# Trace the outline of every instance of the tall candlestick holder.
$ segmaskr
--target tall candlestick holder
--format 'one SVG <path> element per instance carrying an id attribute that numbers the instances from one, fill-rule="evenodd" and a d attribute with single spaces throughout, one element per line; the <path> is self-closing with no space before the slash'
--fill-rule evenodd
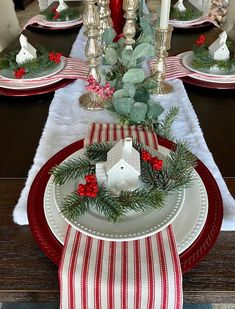
<path id="1" fill-rule="evenodd" d="M 123 32 L 123 33 L 125 37 L 125 43 L 127 48 L 131 48 L 132 50 L 132 46 L 135 42 L 134 37 L 136 33 L 136 17 L 137 19 L 136 11 L 138 10 L 138 6 L 139 0 L 124 0 L 123 3 L 123 9 L 125 12 L 124 16 L 126 20 L 124 25 Z"/>
<path id="2" fill-rule="evenodd" d="M 87 34 L 88 38 L 85 49 L 85 54 L 89 61 L 90 71 L 89 69 L 88 77 L 91 76 L 99 83 L 101 79 L 99 71 L 100 60 L 99 60 L 101 53 L 100 47 L 97 39 L 99 35 L 98 31 L 99 19 L 99 15 L 96 4 L 96 0 L 87 0 L 86 5 L 84 12 L 83 21 L 87 29 Z M 90 110 L 102 110 L 103 108 L 101 100 L 92 92 L 88 92 L 79 97 L 80 106 L 85 109 Z"/>
<path id="3" fill-rule="evenodd" d="M 156 87 L 150 91 L 153 94 L 160 95 L 164 95 L 172 92 L 173 91 L 173 87 L 165 81 L 166 65 L 166 58 L 168 54 L 167 50 L 169 50 L 171 45 L 171 36 L 173 29 L 172 25 L 167 27 L 169 28 L 165 29 L 157 28 L 156 31 L 156 62 L 152 71 L 153 75 L 152 74 L 152 78 L 156 84 Z"/>
<path id="4" fill-rule="evenodd" d="M 99 28 L 99 33 L 100 39 L 105 29 L 109 28 L 113 26 L 111 15 L 111 12 L 109 6 L 110 0 L 97 0 L 99 16 L 99 23 L 98 30 Z"/>

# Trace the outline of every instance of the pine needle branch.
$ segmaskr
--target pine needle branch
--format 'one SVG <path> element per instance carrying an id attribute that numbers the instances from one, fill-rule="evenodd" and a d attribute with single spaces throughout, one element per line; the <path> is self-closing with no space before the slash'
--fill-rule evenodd
<path id="1" fill-rule="evenodd" d="M 86 175 L 91 174 L 95 172 L 95 166 L 91 164 L 89 160 L 85 158 L 73 158 L 59 165 L 58 165 L 51 169 L 51 172 L 54 177 L 54 183 L 59 184 L 63 184 L 67 181 L 71 179 L 75 179 L 79 177 L 82 177 Z"/>
<path id="2" fill-rule="evenodd" d="M 108 143 L 104 142 L 102 143 L 94 143 L 90 145 L 86 146 L 85 152 L 85 156 L 87 156 L 89 160 L 94 161 L 104 161 L 106 160 L 108 151 L 113 147 L 113 143 Z"/>
<path id="3" fill-rule="evenodd" d="M 158 135 L 167 139 L 172 140 L 173 140 L 172 127 L 172 125 L 179 112 L 179 107 L 171 107 L 164 117 L 161 122 L 156 125 L 155 125 L 154 129 L 157 135 Z"/>

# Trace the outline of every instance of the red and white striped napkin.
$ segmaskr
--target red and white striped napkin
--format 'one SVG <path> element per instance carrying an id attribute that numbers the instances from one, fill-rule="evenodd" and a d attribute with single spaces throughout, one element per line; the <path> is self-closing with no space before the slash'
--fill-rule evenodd
<path id="1" fill-rule="evenodd" d="M 179 55 L 175 56 L 171 56 L 166 58 L 166 72 L 165 77 L 168 81 L 169 80 L 186 76 L 188 76 L 191 74 L 193 74 L 193 72 L 184 67 L 181 62 L 181 56 Z M 153 59 L 149 61 L 149 66 L 151 71 L 153 71 L 155 63 L 156 63 L 156 59 Z"/>
<path id="2" fill-rule="evenodd" d="M 26 24 L 24 25 L 23 29 L 26 29 L 28 25 L 35 24 L 37 24 L 46 27 L 53 28 L 57 28 L 61 29 L 66 28 L 73 26 L 78 25 L 82 23 L 82 19 L 83 18 L 79 19 L 73 21 L 65 22 L 58 23 L 60 22 L 53 22 L 44 20 L 43 16 L 41 15 L 36 15 L 28 20 Z"/>
<path id="3" fill-rule="evenodd" d="M 3 78 L 0 77 L 0 85 L 5 85 L 18 82 L 23 87 L 24 84 L 28 86 L 30 84 L 34 84 L 36 85 L 42 81 L 58 81 L 58 79 L 86 79 L 89 71 L 89 67 L 87 63 L 87 62 L 74 58 L 65 58 L 65 65 L 63 69 L 57 73 L 53 75 L 47 77 L 43 77 L 35 79 L 13 79 L 15 80 Z"/>
<path id="4" fill-rule="evenodd" d="M 148 308 L 165 309 L 178 309 L 182 308 L 182 276 L 179 257 L 177 251 L 173 230 L 171 225 L 162 231 L 152 236 L 140 240 L 120 242 L 115 242 L 99 240 L 85 235 L 69 226 L 67 232 L 59 271 L 60 291 L 60 309 L 89 308 L 94 309 L 144 309 Z M 105 124 L 92 124 L 88 138 L 85 142 L 89 144 L 96 142 L 118 140 L 127 136 L 131 136 L 152 147 L 157 148 L 157 137 L 153 132 L 133 126 L 129 128 L 117 125 Z"/>

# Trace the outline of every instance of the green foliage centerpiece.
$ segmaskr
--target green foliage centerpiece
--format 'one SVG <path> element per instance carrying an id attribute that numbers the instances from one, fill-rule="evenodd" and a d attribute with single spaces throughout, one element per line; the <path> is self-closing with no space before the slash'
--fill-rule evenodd
<path id="1" fill-rule="evenodd" d="M 190 186 L 193 178 L 192 173 L 193 168 L 196 164 L 196 159 L 188 150 L 186 145 L 181 143 L 174 147 L 164 162 L 156 156 L 156 152 L 152 153 L 141 144 L 133 142 L 133 147 L 140 153 L 140 166 L 141 172 L 139 177 L 142 185 L 138 188 L 129 192 L 128 188 L 118 193 L 112 191 L 109 187 L 97 183 L 95 172 L 97 162 L 106 160 L 108 152 L 114 147 L 113 143 L 92 144 L 86 147 L 84 155 L 77 158 L 70 159 L 52 169 L 55 183 L 61 185 L 69 180 L 80 181 L 77 186 L 77 189 L 70 194 L 64 199 L 62 207 L 62 214 L 69 219 L 77 219 L 88 211 L 92 207 L 105 216 L 107 220 L 115 222 L 123 219 L 129 211 L 142 212 L 151 209 L 155 209 L 163 207 L 166 196 L 175 191 Z"/>
<path id="2" fill-rule="evenodd" d="M 107 108 L 111 112 L 116 116 L 121 124 L 129 125 L 138 124 L 153 128 L 155 125 L 158 117 L 164 110 L 160 104 L 150 97 L 149 91 L 156 85 L 147 78 L 146 78 L 144 70 L 140 64 L 145 60 L 155 56 L 155 47 L 153 46 L 155 33 L 155 24 L 152 20 L 152 16 L 144 16 L 139 18 L 139 28 L 138 35 L 132 47 L 126 45 L 124 37 L 120 37 L 117 41 L 113 42 L 116 35 L 115 31 L 111 28 L 106 29 L 103 35 L 103 41 L 105 45 L 104 59 L 106 64 L 111 65 L 110 69 L 106 70 L 105 77 L 115 89 L 112 100 Z"/>

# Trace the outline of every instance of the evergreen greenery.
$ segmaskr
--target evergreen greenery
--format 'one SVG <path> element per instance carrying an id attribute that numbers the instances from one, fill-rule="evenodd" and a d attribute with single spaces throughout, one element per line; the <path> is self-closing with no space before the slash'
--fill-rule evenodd
<path id="1" fill-rule="evenodd" d="M 163 207 L 166 195 L 176 190 L 190 186 L 192 179 L 192 169 L 196 164 L 196 158 L 188 151 L 188 147 L 183 143 L 179 143 L 170 153 L 163 164 L 163 168 L 159 171 L 153 169 L 151 163 L 141 160 L 141 174 L 140 179 L 144 185 L 133 191 L 122 191 L 117 194 L 99 184 L 96 197 L 81 196 L 75 191 L 66 197 L 63 203 L 62 213 L 69 219 L 76 219 L 88 211 L 90 207 L 94 207 L 99 212 L 103 213 L 107 219 L 115 222 L 122 219 L 129 210 L 137 211 L 145 211 L 150 209 Z M 113 147 L 113 143 L 96 143 L 85 147 L 85 156 L 71 159 L 55 167 L 51 171 L 54 177 L 55 184 L 62 184 L 71 179 L 76 179 L 95 172 L 95 162 L 102 160 L 106 160 L 107 152 Z M 140 153 L 146 148 L 141 144 L 134 141 L 133 145 Z"/>
<path id="2" fill-rule="evenodd" d="M 228 60 L 214 60 L 212 56 L 209 54 L 208 45 L 204 44 L 200 46 L 194 45 L 193 48 L 193 57 L 192 66 L 193 68 L 201 70 L 201 71 L 210 69 L 216 66 L 219 70 L 224 71 L 228 71 L 232 69 L 232 68 L 235 64 L 235 58 L 231 58 Z"/>
<path id="3" fill-rule="evenodd" d="M 57 22 L 70 21 L 77 19 L 81 16 L 80 12 L 77 10 L 73 8 L 69 7 L 66 9 L 60 12 L 59 13 L 59 18 L 56 19 L 54 18 L 55 12 L 56 7 L 52 8 L 50 7 L 41 12 L 41 16 L 42 14 L 46 20 L 51 21 Z"/>
<path id="4" fill-rule="evenodd" d="M 36 74 L 34 73 L 39 73 L 44 71 L 50 69 L 56 68 L 59 64 L 49 60 L 49 55 L 50 51 L 42 46 L 38 46 L 37 49 L 37 58 L 29 61 L 25 61 L 25 62 L 21 64 L 17 64 L 16 60 L 16 56 L 19 52 L 20 50 L 13 51 L 3 58 L 0 59 L 0 70 L 6 69 L 10 71 L 12 71 L 12 76 L 14 76 L 14 71 L 24 66 L 26 73 L 25 77 L 32 77 Z"/>

